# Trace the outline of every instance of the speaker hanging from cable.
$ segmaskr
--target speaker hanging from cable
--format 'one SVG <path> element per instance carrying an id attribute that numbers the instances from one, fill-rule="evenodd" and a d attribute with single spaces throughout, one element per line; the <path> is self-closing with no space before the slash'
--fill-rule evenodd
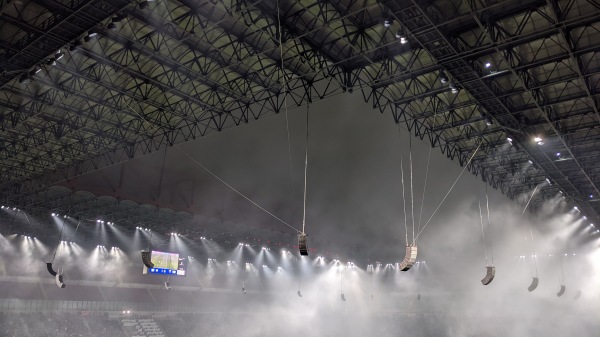
<path id="1" fill-rule="evenodd" d="M 493 250 L 490 237 L 491 264 L 488 264 L 487 246 L 482 214 L 481 205 L 481 199 L 478 202 L 481 228 L 482 235 L 486 265 L 486 276 L 480 281 L 484 285 L 489 285 L 493 280 L 495 276 L 496 269 L 494 265 Z M 488 232 L 489 230 L 491 235 L 491 224 L 489 206 L 489 201 L 487 191 L 487 185 L 484 180 L 485 189 L 486 205 L 488 225 Z"/>
<path id="2" fill-rule="evenodd" d="M 405 189 L 404 176 L 403 159 L 401 155 L 401 177 L 402 189 L 405 232 L 405 255 L 398 268 L 402 271 L 407 271 L 415 264 L 417 255 L 417 248 L 415 240 L 414 231 L 415 220 L 414 217 L 413 179 L 412 158 L 412 138 L 409 132 L 409 150 L 410 172 L 410 179 L 411 177 L 410 185 L 411 203 L 412 233 L 412 244 L 409 245 L 408 236 L 408 222 L 407 218 Z M 399 135 L 401 135 L 401 129 L 399 128 Z"/>
<path id="3" fill-rule="evenodd" d="M 306 212 L 306 207 L 307 185 L 307 177 L 308 155 L 309 129 L 309 105 L 307 105 L 306 118 L 306 137 L 305 154 L 304 177 L 303 207 L 303 211 L 302 232 L 298 236 L 298 243 L 300 255 L 304 256 L 308 256 L 308 237 L 305 232 Z"/>
<path id="4" fill-rule="evenodd" d="M 151 260 L 152 239 L 152 231 L 150 231 L 149 245 L 148 246 L 146 250 L 142 250 L 141 253 L 142 262 L 146 268 L 154 268 L 154 265 Z"/>
<path id="5" fill-rule="evenodd" d="M 417 254 L 417 243 L 418 238 L 428 225 L 447 198 L 460 179 L 461 177 L 469 166 L 471 162 L 478 152 L 483 142 L 481 140 L 473 153 L 469 158 L 467 162 L 462 169 L 460 173 L 456 178 L 438 205 L 422 228 L 421 228 L 419 224 L 419 229 L 416 235 L 414 233 L 414 212 L 413 215 L 413 240 L 409 246 L 407 242 L 406 252 L 405 258 L 399 266 L 400 270 L 405 271 L 409 269 L 415 263 Z M 411 157 L 411 186 L 412 184 L 412 155 Z M 428 167 L 429 165 L 429 158 L 428 160 Z M 412 186 L 411 188 L 411 195 L 412 193 Z M 412 145 L 411 147 L 411 153 L 412 151 Z"/>
<path id="6" fill-rule="evenodd" d="M 66 215 L 63 217 L 63 221 L 59 238 L 55 251 L 52 258 L 51 262 L 46 263 L 46 266 L 49 273 L 54 276 L 56 285 L 60 288 L 64 288 L 67 286 L 64 282 L 64 278 L 61 267 L 58 271 L 54 271 L 53 264 L 55 259 L 58 251 L 60 249 L 64 232 Z"/>

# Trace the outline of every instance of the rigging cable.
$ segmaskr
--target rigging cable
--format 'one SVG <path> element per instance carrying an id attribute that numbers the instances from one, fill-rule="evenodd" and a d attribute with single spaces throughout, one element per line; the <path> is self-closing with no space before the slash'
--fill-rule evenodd
<path id="1" fill-rule="evenodd" d="M 430 144 L 428 152 L 428 156 L 425 175 L 423 191 L 419 219 L 417 232 L 420 232 L 421 229 L 422 217 L 423 210 L 426 191 L 427 182 L 428 178 L 428 174 L 430 163 L 431 153 L 433 148 L 433 144 Z M 440 111 L 436 109 L 435 114 L 434 112 L 432 126 L 435 125 L 435 120 L 439 112 Z M 408 121 L 405 116 L 405 122 L 409 122 Z"/>
<path id="2" fill-rule="evenodd" d="M 59 236 L 59 240 L 51 261 L 51 263 L 53 263 L 57 253 L 60 246 L 60 245 L 62 238 L 65 226 L 65 219 L 63 216 L 63 221 L 61 231 Z"/>
<path id="3" fill-rule="evenodd" d="M 307 105 L 306 120 L 306 136 L 305 155 L 304 176 L 303 209 L 302 232 L 303 233 L 305 233 L 306 205 L 307 187 L 307 176 L 308 156 L 308 152 L 309 130 L 309 105 Z"/>
<path id="4" fill-rule="evenodd" d="M 478 201 L 480 220 L 481 228 L 483 241 L 486 266 L 488 265 L 487 247 L 485 237 L 483 222 L 481 206 L 481 199 L 480 197 Z"/>
<path id="5" fill-rule="evenodd" d="M 494 265 L 494 261 L 493 246 L 491 221 L 489 203 L 487 188 L 488 188 L 487 184 L 485 184 L 485 191 L 486 203 L 488 222 L 488 231 L 490 239 L 490 245 L 491 261 L 493 267 Z"/>
<path id="6" fill-rule="evenodd" d="M 415 225 L 414 208 L 414 204 L 413 183 L 413 173 L 412 152 L 412 138 L 410 132 L 409 133 L 409 151 L 410 173 L 410 183 L 411 203 L 411 207 L 412 229 L 412 235 L 413 243 L 415 240 Z"/>
<path id="7" fill-rule="evenodd" d="M 446 194 L 436 208 L 426 223 L 423 227 L 417 234 L 413 241 L 413 246 L 416 241 L 420 235 L 430 222 L 453 189 L 458 181 L 469 165 L 474 157 L 478 152 L 480 148 L 483 141 L 481 141 L 471 156 L 466 164 L 463 168 L 458 176 L 455 180 Z"/>
<path id="8" fill-rule="evenodd" d="M 427 182 L 430 163 L 430 159 L 433 146 L 430 146 L 429 148 L 425 176 L 421 205 L 418 226 L 418 230 L 416 231 L 420 231 L 421 227 L 422 214 L 423 212 L 424 202 L 426 191 Z"/>
<path id="9" fill-rule="evenodd" d="M 402 186 L 403 194 L 402 192 L 403 200 L 404 216 L 405 234 L 406 246 L 408 246 L 408 237 L 407 218 L 406 206 L 405 191 L 404 178 L 403 163 L 403 159 L 401 155 L 401 178 Z"/>
<path id="10" fill-rule="evenodd" d="M 405 234 L 406 246 L 408 246 L 408 234 L 407 219 L 406 204 L 405 189 L 404 178 L 403 161 L 403 157 L 402 154 L 400 158 L 401 160 L 401 178 L 402 190 L 403 206 L 404 218 Z M 399 134 L 400 145 L 402 145 L 401 138 L 401 128 L 399 123 L 398 125 L 398 136 Z"/>
<path id="11" fill-rule="evenodd" d="M 219 177 L 214 173 L 182 149 L 178 148 L 184 154 L 205 171 L 211 175 L 233 191 L 245 199 L 264 212 L 280 222 L 285 225 L 297 232 L 300 233 L 300 231 L 288 223 L 267 210 L 238 190 L 224 180 Z"/>
<path id="12" fill-rule="evenodd" d="M 532 255 L 534 263 L 535 273 L 535 277 L 538 277 L 538 273 L 537 260 L 535 245 L 534 241 L 532 228 L 531 223 L 529 220 L 528 222 L 530 233 L 531 245 L 532 251 Z M 536 192 L 539 186 L 540 185 L 536 185 L 524 209 L 523 208 L 522 216 L 523 216 L 528 207 Z"/>
<path id="13" fill-rule="evenodd" d="M 561 285 L 564 285 L 565 283 L 565 278 L 563 266 L 563 258 L 561 255 L 560 260 L 561 272 L 562 276 Z"/>
<path id="14" fill-rule="evenodd" d="M 289 167 L 290 171 L 290 180 L 292 188 L 292 195 L 294 195 L 293 173 L 292 158 L 291 144 L 289 123 L 287 101 L 287 80 L 284 66 L 283 49 L 283 44 L 282 39 L 283 31 L 281 21 L 279 4 L 279 0 L 276 1 L 277 12 L 278 30 L 279 30 L 278 39 L 280 49 L 281 69 L 281 83 L 283 91 L 284 110 L 285 112 L 286 130 L 288 146 Z"/>

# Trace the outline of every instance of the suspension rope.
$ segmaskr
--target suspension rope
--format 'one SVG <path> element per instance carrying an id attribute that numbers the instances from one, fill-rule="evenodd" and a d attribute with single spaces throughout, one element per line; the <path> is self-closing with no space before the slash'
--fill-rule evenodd
<path id="1" fill-rule="evenodd" d="M 308 156 L 308 152 L 309 130 L 309 105 L 307 105 L 306 120 L 306 135 L 305 156 L 304 177 L 304 181 L 303 204 L 303 212 L 302 229 L 302 233 L 305 233 L 306 206 L 307 186 L 307 176 Z"/>
<path id="2" fill-rule="evenodd" d="M 561 285 L 564 285 L 565 283 L 565 278 L 563 266 L 563 258 L 561 255 L 560 260 L 561 272 L 562 276 Z"/>
<path id="3" fill-rule="evenodd" d="M 51 261 L 51 263 L 53 263 L 57 253 L 58 249 L 59 249 L 63 234 L 65 226 L 65 219 L 63 216 L 63 221 L 61 231 L 59 236 L 59 240 Z"/>
<path id="4" fill-rule="evenodd" d="M 343 275 L 344 267 L 341 263 L 340 261 L 340 268 L 341 266 L 340 273 L 340 294 L 343 294 Z"/>
<path id="5" fill-rule="evenodd" d="M 413 245 L 414 245 L 417 239 L 433 218 L 452 190 L 473 159 L 478 152 L 480 148 L 483 141 L 481 141 L 471 156 L 466 164 L 463 168 L 458 176 L 455 180 L 446 194 L 436 208 L 426 223 L 423 227 L 418 233 L 414 240 L 413 241 Z"/>
<path id="6" fill-rule="evenodd" d="M 414 243 L 415 235 L 415 226 L 414 207 L 414 203 L 413 182 L 413 173 L 412 152 L 412 138 L 410 132 L 409 133 L 409 151 L 410 173 L 410 183 L 411 203 L 411 207 L 412 229 L 412 237 Z"/>
<path id="7" fill-rule="evenodd" d="M 286 131 L 288 146 L 288 154 L 290 174 L 290 180 L 292 187 L 292 195 L 294 195 L 293 172 L 291 142 L 288 113 L 287 100 L 287 79 L 284 66 L 283 49 L 282 37 L 283 33 L 281 21 L 279 4 L 279 0 L 276 1 L 277 12 L 278 30 L 279 30 L 278 39 L 280 49 L 281 69 L 281 83 L 283 91 L 284 108 L 285 114 L 286 127 Z"/>
<path id="8" fill-rule="evenodd" d="M 20 211 L 17 209 L 16 208 L 10 224 L 8 232 L 8 235 L 10 235 L 12 231 L 13 224 L 16 218 L 17 214 Z"/>
<path id="9" fill-rule="evenodd" d="M 403 204 L 404 218 L 405 234 L 406 246 L 408 246 L 408 235 L 407 218 L 406 205 L 405 190 L 404 177 L 403 162 L 403 158 L 401 155 L 401 176 L 402 190 Z"/>
<path id="10" fill-rule="evenodd" d="M 74 240 L 75 240 L 76 234 L 81 223 L 81 218 L 80 220 L 79 218 L 78 223 L 72 237 L 73 239 Z"/>
<path id="11" fill-rule="evenodd" d="M 538 273 L 537 260 L 535 245 L 531 223 L 530 221 L 527 221 L 528 223 L 530 233 L 531 245 L 533 261 L 534 261 L 535 277 L 538 277 Z M 523 216 L 528 207 L 536 192 L 539 186 L 540 185 L 536 185 L 524 209 L 523 208 L 522 216 Z"/>
<path id="12" fill-rule="evenodd" d="M 480 219 L 481 229 L 483 241 L 484 248 L 484 252 L 486 264 L 487 267 L 488 263 L 487 248 L 486 243 L 484 229 L 483 224 L 483 220 L 481 206 L 481 198 L 477 198 L 479 199 L 478 202 Z"/>
<path id="13" fill-rule="evenodd" d="M 491 261 L 493 267 L 494 265 L 493 242 L 492 237 L 493 239 L 491 223 L 490 211 L 488 195 L 487 188 L 487 182 L 485 185 L 486 209 L 487 209 L 488 225 L 488 230 L 490 238 L 490 245 Z"/>
<path id="14" fill-rule="evenodd" d="M 214 173 L 202 164 L 189 154 L 182 149 L 178 148 L 179 150 L 205 171 L 211 175 L 233 191 L 245 199 L 264 212 L 280 222 L 298 233 L 302 233 L 300 231 L 288 223 L 267 210 L 255 202 L 221 178 Z"/>
<path id="15" fill-rule="evenodd" d="M 432 146 L 429 147 L 425 176 L 423 191 L 422 196 L 422 200 L 421 204 L 420 211 L 418 226 L 418 231 L 420 231 L 421 227 L 421 223 L 423 210 L 427 183 L 430 160 L 432 150 Z"/>

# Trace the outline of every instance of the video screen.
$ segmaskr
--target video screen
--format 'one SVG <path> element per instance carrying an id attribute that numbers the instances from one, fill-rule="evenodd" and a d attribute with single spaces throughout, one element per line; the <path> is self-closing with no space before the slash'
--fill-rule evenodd
<path id="1" fill-rule="evenodd" d="M 151 261 L 155 266 L 152 268 L 148 268 L 144 266 L 143 274 L 157 274 L 177 276 L 185 276 L 186 274 L 188 261 L 187 257 L 179 257 L 179 254 L 175 253 L 164 252 L 158 251 L 151 251 Z"/>

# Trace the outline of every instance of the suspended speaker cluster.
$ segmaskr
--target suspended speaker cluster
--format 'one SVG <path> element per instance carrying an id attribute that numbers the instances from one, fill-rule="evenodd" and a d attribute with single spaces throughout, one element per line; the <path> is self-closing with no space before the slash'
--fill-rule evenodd
<path id="1" fill-rule="evenodd" d="M 171 289 L 170 285 L 168 281 L 166 281 L 165 283 L 164 281 L 164 286 L 166 290 L 170 290 Z"/>
<path id="2" fill-rule="evenodd" d="M 64 282 L 64 279 L 62 274 L 58 273 L 55 276 L 55 281 L 58 287 L 61 288 L 65 288 L 66 286 Z"/>
<path id="3" fill-rule="evenodd" d="M 301 291 L 299 290 L 298 289 L 297 294 L 299 297 L 303 297 Z"/>
<path id="4" fill-rule="evenodd" d="M 528 288 L 528 291 L 531 292 L 535 290 L 538 287 L 539 283 L 539 279 L 538 277 L 534 277 L 531 284 Z"/>
<path id="5" fill-rule="evenodd" d="M 561 285 L 560 288 L 559 292 L 556 294 L 558 298 L 559 297 L 560 297 L 565 294 L 566 290 L 566 286 L 565 285 Z"/>
<path id="6" fill-rule="evenodd" d="M 141 251 L 141 255 L 143 263 L 147 268 L 153 268 L 154 266 L 154 265 L 151 261 L 151 252 L 149 251 L 143 251 L 145 250 Z"/>
<path id="7" fill-rule="evenodd" d="M 304 232 L 298 235 L 298 243 L 300 254 L 300 255 L 307 256 L 308 254 L 307 240 L 308 236 Z"/>
<path id="8" fill-rule="evenodd" d="M 399 266 L 400 270 L 403 271 L 407 271 L 415 264 L 417 255 L 417 246 L 415 245 L 409 245 L 411 246 L 406 246 L 406 250 L 404 259 L 402 261 Z"/>
<path id="9" fill-rule="evenodd" d="M 64 284 L 64 279 L 62 274 L 57 272 L 53 270 L 53 263 L 49 262 L 50 263 L 46 263 L 47 269 L 50 274 L 55 277 L 55 281 L 57 286 L 60 288 L 65 288 L 66 286 L 65 282 Z"/>
<path id="10" fill-rule="evenodd" d="M 53 276 L 56 276 L 57 274 L 53 269 L 52 263 L 51 262 L 47 262 L 49 263 L 46 263 L 47 269 L 49 273 Z"/>
<path id="11" fill-rule="evenodd" d="M 345 302 L 346 300 L 345 295 L 342 293 L 340 294 L 341 300 Z"/>
<path id="12" fill-rule="evenodd" d="M 486 273 L 485 277 L 481 280 L 481 283 L 484 285 L 489 285 L 493 280 L 495 276 L 495 267 L 491 266 L 487 266 L 486 269 Z"/>

